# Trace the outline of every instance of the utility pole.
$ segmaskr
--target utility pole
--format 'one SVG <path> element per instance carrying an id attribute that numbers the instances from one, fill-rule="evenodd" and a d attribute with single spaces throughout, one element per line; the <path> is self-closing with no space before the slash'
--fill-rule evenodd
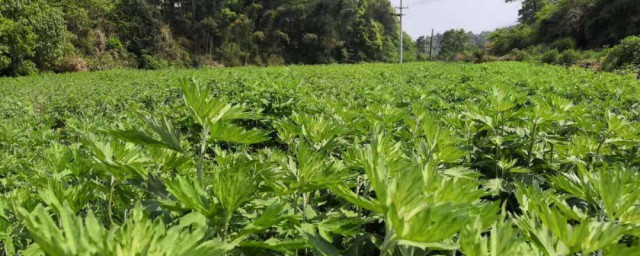
<path id="1" fill-rule="evenodd" d="M 431 34 L 430 40 L 429 57 L 429 61 L 432 61 L 433 45 L 434 29 L 432 29 Z"/>
<path id="2" fill-rule="evenodd" d="M 395 15 L 398 16 L 399 16 L 400 22 L 400 35 L 399 54 L 399 63 L 403 64 L 403 40 L 404 36 L 403 27 L 403 22 L 404 10 L 408 9 L 408 7 L 405 7 L 403 4 L 403 0 L 400 0 L 400 6 L 395 8 L 399 10 L 399 13 Z"/>

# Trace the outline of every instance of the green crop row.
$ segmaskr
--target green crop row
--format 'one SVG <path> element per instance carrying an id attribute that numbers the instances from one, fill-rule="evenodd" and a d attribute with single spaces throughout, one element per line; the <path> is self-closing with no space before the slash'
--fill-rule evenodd
<path id="1" fill-rule="evenodd" d="M 419 63 L 404 65 L 374 64 L 294 67 L 145 71 L 114 71 L 0 79 L 0 255 L 446 255 L 640 255 L 640 119 L 638 100 L 640 83 L 630 77 L 559 67 L 521 63 L 456 64 Z"/>

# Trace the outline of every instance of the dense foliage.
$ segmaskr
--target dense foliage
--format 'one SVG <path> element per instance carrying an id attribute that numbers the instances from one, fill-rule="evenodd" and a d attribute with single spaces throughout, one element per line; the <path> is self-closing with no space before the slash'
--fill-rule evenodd
<path id="1" fill-rule="evenodd" d="M 62 13 L 57 9 L 53 8 L 47 4 L 46 0 L 0 0 L 0 76 L 13 75 L 25 75 L 41 69 L 52 69 L 65 54 L 68 50 L 68 37 Z"/>
<path id="2" fill-rule="evenodd" d="M 606 65 L 604 68 L 607 70 L 613 70 L 622 67 L 622 68 L 629 67 L 631 68 L 636 67 L 640 67 L 640 36 L 633 36 L 625 39 L 618 45 L 612 48 L 610 52 L 607 57 Z M 638 74 L 640 79 L 640 72 L 639 74 Z"/>
<path id="3" fill-rule="evenodd" d="M 444 32 L 433 35 L 433 39 L 429 36 L 421 36 L 416 39 L 415 44 L 417 52 L 417 60 L 429 60 L 429 56 L 431 55 L 431 60 L 443 60 L 447 61 L 452 60 L 461 60 L 460 57 L 466 55 L 470 55 L 474 51 L 486 51 L 487 47 L 487 37 L 490 35 L 489 32 L 483 32 L 478 34 L 462 29 L 451 29 Z"/>
<path id="4" fill-rule="evenodd" d="M 619 56 L 622 51 L 617 45 L 626 42 L 625 48 L 627 52 L 640 51 L 636 44 L 634 49 L 628 48 L 635 45 L 628 44 L 635 37 L 640 35 L 640 3 L 635 0 L 522 0 L 522 7 L 519 12 L 519 24 L 509 28 L 499 29 L 491 34 L 489 38 L 491 42 L 491 53 L 509 59 L 521 60 L 528 59 L 538 60 L 547 63 L 570 65 L 578 64 L 584 67 L 607 71 L 618 70 L 631 70 L 640 68 L 639 64 L 633 62 L 633 57 L 625 58 Z M 506 0 L 506 2 L 513 2 L 517 0 Z M 611 46 L 619 48 L 609 50 Z M 554 54 L 558 57 L 554 60 Z"/>
<path id="5" fill-rule="evenodd" d="M 640 250 L 640 206 L 638 82 L 625 76 L 521 63 L 458 64 L 418 64 L 390 65 L 329 66 L 155 71 L 116 71 L 43 76 L 0 80 L 0 247 L 3 255 L 248 255 L 444 255 L 637 255 Z"/>
<path id="6" fill-rule="evenodd" d="M 453 30 L 449 30 L 443 33 L 442 38 L 439 44 L 441 46 L 439 50 L 439 55 L 441 59 L 450 60 L 457 54 L 465 53 L 471 50 L 473 46 L 473 42 L 471 36 L 461 29 L 455 29 Z"/>
<path id="7" fill-rule="evenodd" d="M 313 0 L 309 1 L 271 0 L 236 0 L 232 1 L 220 0 L 1 0 L 0 5 L 0 41 L 3 47 L 0 51 L 0 75 L 23 75 L 39 70 L 69 71 L 98 70 L 121 67 L 132 67 L 154 69 L 172 65 L 185 67 L 221 65 L 231 66 L 254 65 L 341 63 L 351 63 L 369 61 L 389 61 L 396 58 L 399 30 L 393 8 L 387 0 Z"/>
<path id="8" fill-rule="evenodd" d="M 618 44 L 623 39 L 629 36 L 640 35 L 640 4 L 635 0 L 522 0 L 522 7 L 519 13 L 520 17 L 520 24 L 515 31 L 520 31 L 527 27 L 532 28 L 529 36 L 532 43 L 545 43 L 550 44 L 559 39 L 568 37 L 573 39 L 579 48 L 595 48 Z M 510 3 L 516 0 L 505 0 Z"/>

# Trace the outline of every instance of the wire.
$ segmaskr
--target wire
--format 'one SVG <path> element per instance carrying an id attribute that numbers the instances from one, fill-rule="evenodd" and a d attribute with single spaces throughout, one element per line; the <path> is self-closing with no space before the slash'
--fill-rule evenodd
<path id="1" fill-rule="evenodd" d="M 418 6 L 428 4 L 445 1 L 446 0 L 418 0 L 406 5 L 407 7 Z M 423 9 L 423 11 L 426 11 L 432 15 L 437 17 L 441 19 L 443 18 L 440 14 L 432 9 L 428 8 L 427 9 Z M 410 14 L 411 9 L 406 10 L 407 14 Z"/>
<path id="2" fill-rule="evenodd" d="M 420 0 L 413 2 L 409 4 L 406 5 L 410 7 L 413 6 L 418 6 L 422 5 L 429 4 L 437 2 L 446 1 L 444 0 L 431 0 L 423 1 Z"/>

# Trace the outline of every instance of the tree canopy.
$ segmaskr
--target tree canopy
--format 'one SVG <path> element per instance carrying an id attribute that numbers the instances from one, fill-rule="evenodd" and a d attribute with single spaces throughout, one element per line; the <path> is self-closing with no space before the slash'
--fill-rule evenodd
<path id="1" fill-rule="evenodd" d="M 0 50 L 0 66 L 3 75 L 14 75 L 30 73 L 36 69 L 51 70 L 68 56 L 79 56 L 87 60 L 92 69 L 101 69 L 121 65 L 133 67 L 152 68 L 170 63 L 188 66 L 196 66 L 216 63 L 227 66 L 285 64 L 314 64 L 338 62 L 349 63 L 368 61 L 390 61 L 397 56 L 399 26 L 391 4 L 386 0 L 0 0 L 0 41 L 4 43 Z"/>
<path id="2" fill-rule="evenodd" d="M 52 68 L 69 50 L 68 35 L 62 13 L 59 9 L 51 7 L 45 0 L 0 0 L 0 75 L 21 75 L 33 72 L 36 68 L 43 69 Z"/>
<path id="3" fill-rule="evenodd" d="M 496 45 L 497 52 L 502 52 L 517 48 L 521 49 L 534 44 L 552 44 L 559 40 L 569 38 L 575 42 L 575 46 L 584 49 L 594 49 L 619 44 L 623 38 L 635 35 L 640 35 L 640 5 L 637 0 L 522 0 L 522 7 L 519 12 L 519 20 L 520 24 L 510 29 L 500 30 L 493 36 L 493 40 Z M 517 0 L 504 0 L 511 3 Z"/>

